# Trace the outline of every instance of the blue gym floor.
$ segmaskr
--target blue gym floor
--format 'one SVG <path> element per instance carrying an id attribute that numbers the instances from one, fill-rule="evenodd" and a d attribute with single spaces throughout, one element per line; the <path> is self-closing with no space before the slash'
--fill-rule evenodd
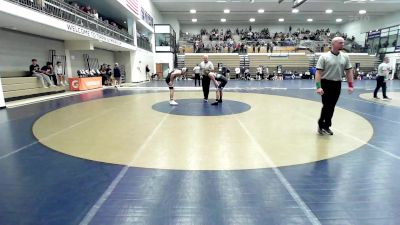
<path id="1" fill-rule="evenodd" d="M 362 116 L 372 124 L 375 133 L 369 143 L 350 153 L 327 160 L 299 165 L 264 169 L 217 171 L 192 171 L 151 169 L 127 167 L 81 159 L 57 152 L 39 143 L 32 133 L 32 127 L 35 121 L 48 112 L 67 106 L 96 99 L 159 91 L 150 87 L 164 87 L 167 101 L 168 89 L 164 81 L 154 81 L 136 86 L 144 89 L 107 89 L 19 107 L 0 110 L 0 225 L 56 225 L 73 224 L 114 225 L 134 224 L 147 225 L 159 224 L 206 225 L 247 225 L 258 224 L 285 225 L 289 224 L 386 225 L 400 224 L 400 174 L 400 107 L 361 100 L 359 94 L 372 92 L 376 81 L 356 81 L 356 91 L 351 95 L 347 95 L 344 82 L 341 97 L 337 105 Z M 320 102 L 320 97 L 315 94 L 313 80 L 258 81 L 230 81 L 226 86 L 228 92 L 244 92 L 294 97 Z M 389 81 L 388 91 L 400 92 L 400 81 Z M 177 81 L 176 87 L 194 87 L 194 81 Z M 210 91 L 210 99 L 214 98 L 214 92 Z M 104 193 L 112 186 L 112 192 Z M 176 138 L 179 143 L 179 131 Z"/>

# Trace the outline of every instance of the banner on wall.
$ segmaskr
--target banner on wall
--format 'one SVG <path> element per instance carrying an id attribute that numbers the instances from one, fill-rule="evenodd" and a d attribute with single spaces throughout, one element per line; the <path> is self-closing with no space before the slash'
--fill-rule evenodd
<path id="1" fill-rule="evenodd" d="M 151 26 L 155 25 L 154 24 L 153 22 L 153 18 L 142 6 L 141 11 L 141 16 L 140 18 L 147 24 Z"/>
<path id="2" fill-rule="evenodd" d="M 1 80 L 0 78 L 0 108 L 4 108 L 5 107 L 5 103 L 3 91 Z"/>
<path id="3" fill-rule="evenodd" d="M 66 30 L 71 32 L 86 36 L 92 38 L 102 41 L 110 43 L 115 45 L 122 46 L 123 43 L 122 42 L 112 38 L 98 33 L 84 28 L 73 24 L 66 23 Z"/>
<path id="4" fill-rule="evenodd" d="M 368 32 L 368 39 L 372 39 L 379 38 L 381 35 L 381 30 L 375 30 L 377 31 L 372 31 Z"/>
<path id="5" fill-rule="evenodd" d="M 139 15 L 140 10 L 139 12 L 140 7 L 139 4 L 139 0 L 126 0 L 126 4 L 127 8 L 131 11 L 137 16 L 139 17 L 140 13 Z"/>

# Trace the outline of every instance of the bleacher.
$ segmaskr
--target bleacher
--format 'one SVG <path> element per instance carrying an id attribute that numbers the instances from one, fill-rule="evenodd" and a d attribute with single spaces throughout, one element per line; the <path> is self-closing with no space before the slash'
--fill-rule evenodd
<path id="1" fill-rule="evenodd" d="M 356 63 L 360 63 L 360 69 L 363 71 L 369 71 L 367 72 L 374 70 L 378 62 L 378 58 L 377 57 L 373 55 L 361 54 L 349 54 L 349 56 L 350 60 L 354 68 Z"/>
<path id="2" fill-rule="evenodd" d="M 217 69 L 218 63 L 221 63 L 228 67 L 231 71 L 231 74 L 234 73 L 234 68 L 239 67 L 240 63 L 240 59 L 238 54 L 233 53 L 229 54 L 214 54 L 210 53 L 209 55 L 208 53 L 209 59 L 213 64 L 216 71 Z M 185 65 L 188 69 L 188 75 L 191 76 L 193 75 L 193 68 L 203 60 L 202 58 L 203 54 L 185 54 Z"/>
<path id="3" fill-rule="evenodd" d="M 254 77 L 256 73 L 256 68 L 260 65 L 264 66 L 269 68 L 269 72 L 271 73 L 275 70 L 278 65 L 282 65 L 283 70 L 287 70 L 300 72 L 304 72 L 308 70 L 309 66 L 309 59 L 306 54 L 302 53 L 294 54 L 282 54 L 271 54 L 250 54 L 248 55 L 250 63 L 250 72 Z"/>
<path id="4" fill-rule="evenodd" d="M 27 71 L 14 71 L 10 72 L 0 72 L 0 76 L 4 94 L 5 101 L 9 101 L 33 97 L 63 92 L 65 93 L 66 87 L 62 86 L 48 87 L 50 88 L 43 88 L 40 80 L 36 77 L 26 76 L 30 73 Z"/>
<path id="5" fill-rule="evenodd" d="M 270 73 L 276 70 L 277 66 L 281 65 L 284 71 L 288 70 L 289 71 L 303 73 L 309 69 L 310 63 L 310 57 L 314 57 L 303 53 L 248 53 L 248 57 L 250 73 L 253 78 L 256 76 L 257 67 L 261 65 L 268 68 Z M 235 77 L 234 69 L 240 66 L 240 56 L 236 53 L 227 54 L 219 53 L 213 54 L 213 53 L 208 54 L 211 63 L 212 61 L 216 70 L 218 63 L 222 63 L 229 68 L 231 72 L 230 74 L 231 78 Z M 354 67 L 356 63 L 360 63 L 360 69 L 363 71 L 373 71 L 378 61 L 377 57 L 365 54 L 358 54 L 360 53 L 352 54 L 350 52 L 349 57 Z M 203 54 L 200 53 L 194 54 L 189 53 L 184 55 L 185 66 L 188 68 L 188 75 L 192 76 L 193 74 L 192 68 L 201 62 Z M 315 64 L 318 59 L 320 54 L 315 54 Z"/>

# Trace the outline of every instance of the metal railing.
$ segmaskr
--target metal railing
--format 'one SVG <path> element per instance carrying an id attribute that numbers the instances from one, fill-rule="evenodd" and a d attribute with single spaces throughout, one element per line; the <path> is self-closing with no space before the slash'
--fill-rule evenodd
<path id="1" fill-rule="evenodd" d="M 84 12 L 77 8 L 62 1 L 54 0 L 6 0 L 22 6 L 27 7 L 40 12 L 48 15 L 62 20 L 88 29 L 129 44 L 134 45 L 134 37 L 125 30 L 112 25 L 100 20 L 96 18 L 92 15 Z"/>
<path id="2" fill-rule="evenodd" d="M 139 37 L 138 35 L 137 37 L 137 47 L 141 48 L 148 51 L 152 52 L 152 46 L 151 44 L 147 39 Z"/>

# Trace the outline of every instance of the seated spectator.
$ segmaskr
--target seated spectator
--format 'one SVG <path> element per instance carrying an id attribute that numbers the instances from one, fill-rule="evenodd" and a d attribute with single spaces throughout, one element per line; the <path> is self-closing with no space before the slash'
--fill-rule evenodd
<path id="1" fill-rule="evenodd" d="M 106 70 L 106 75 L 108 78 L 110 86 L 111 85 L 114 83 L 114 79 L 113 74 L 112 75 L 113 70 L 110 65 L 107 65 Z"/>
<path id="2" fill-rule="evenodd" d="M 40 79 L 41 83 L 43 88 L 48 88 L 45 84 L 44 81 L 45 80 L 48 84 L 49 87 L 50 87 L 54 86 L 50 79 L 50 77 L 42 72 L 40 69 L 40 67 L 37 63 L 37 61 L 36 59 L 32 59 L 32 64 L 30 66 L 30 75 L 36 77 Z"/>
<path id="3" fill-rule="evenodd" d="M 46 74 L 47 75 L 52 79 L 53 83 L 53 84 L 57 85 L 57 78 L 55 74 L 53 66 L 51 62 L 46 62 L 46 65 L 41 68 L 42 73 Z"/>

